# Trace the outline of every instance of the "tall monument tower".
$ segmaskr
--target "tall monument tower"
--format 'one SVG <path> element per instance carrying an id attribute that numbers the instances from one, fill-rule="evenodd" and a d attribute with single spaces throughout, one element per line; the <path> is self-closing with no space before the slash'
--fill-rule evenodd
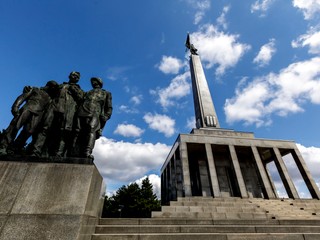
<path id="1" fill-rule="evenodd" d="M 215 127 L 220 128 L 218 118 L 214 106 L 207 82 L 199 56 L 197 53 L 197 49 L 190 42 L 190 38 L 189 34 L 188 34 L 185 46 L 190 50 L 191 54 L 189 62 L 191 74 L 195 113 L 196 122 L 196 126 L 199 130 L 199 128 Z"/>
<path id="2" fill-rule="evenodd" d="M 190 51 L 190 69 L 192 80 L 196 124 L 196 128 L 192 130 L 190 134 L 179 134 L 161 169 L 161 195 L 162 205 L 181 197 L 199 196 L 219 198 L 231 197 L 271 199 L 279 198 L 275 182 L 269 171 L 270 163 L 275 165 L 288 197 L 294 199 L 300 198 L 295 186 L 286 167 L 286 162 L 288 158 L 294 161 L 309 192 L 311 197 L 315 199 L 320 199 L 320 192 L 307 167 L 294 141 L 263 139 L 255 138 L 252 132 L 242 132 L 220 128 L 219 123 L 205 76 L 197 50 L 191 43 L 189 34 L 185 45 Z"/>

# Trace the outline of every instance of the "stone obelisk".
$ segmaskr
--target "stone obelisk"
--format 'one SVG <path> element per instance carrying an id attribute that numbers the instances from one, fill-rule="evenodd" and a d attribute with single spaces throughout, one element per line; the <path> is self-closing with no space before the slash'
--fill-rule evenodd
<path id="1" fill-rule="evenodd" d="M 203 69 L 199 55 L 197 53 L 197 49 L 190 42 L 189 33 L 185 44 L 188 49 L 190 49 L 190 67 L 192 82 L 193 93 L 195 113 L 196 123 L 196 128 L 210 128 L 214 127 L 219 129 L 220 127 L 218 119 L 214 106 L 205 75 Z"/>

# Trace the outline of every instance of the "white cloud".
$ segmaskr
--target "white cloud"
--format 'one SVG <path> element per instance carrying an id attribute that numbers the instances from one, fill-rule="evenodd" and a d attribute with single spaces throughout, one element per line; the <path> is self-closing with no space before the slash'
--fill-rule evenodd
<path id="1" fill-rule="evenodd" d="M 225 6 L 223 9 L 222 14 L 218 17 L 217 22 L 217 23 L 220 27 L 221 25 L 223 29 L 227 29 L 226 15 L 229 11 L 230 10 L 230 6 Z"/>
<path id="2" fill-rule="evenodd" d="M 144 130 L 132 124 L 118 124 L 117 128 L 115 129 L 114 134 L 118 134 L 121 135 L 125 137 L 139 137 L 143 134 Z"/>
<path id="3" fill-rule="evenodd" d="M 157 102 L 159 102 L 164 109 L 165 109 L 170 106 L 174 106 L 175 105 L 175 101 L 173 100 L 177 100 L 189 94 L 191 88 L 190 83 L 186 79 L 190 78 L 190 74 L 191 73 L 187 72 L 185 73 L 177 76 L 173 79 L 172 80 L 168 87 L 155 90 L 151 90 L 150 93 L 158 96 L 158 98 Z"/>
<path id="4" fill-rule="evenodd" d="M 307 21 L 308 20 L 314 17 L 316 14 L 320 12 L 320 1 L 318 0 L 293 0 L 293 2 L 292 2 L 294 7 L 298 8 L 303 11 L 304 17 Z"/>
<path id="5" fill-rule="evenodd" d="M 320 31 L 316 31 L 316 30 L 311 28 L 308 33 L 300 36 L 294 41 L 292 41 L 292 46 L 293 48 L 302 47 L 309 47 L 309 51 L 307 51 L 311 54 L 320 54 Z"/>
<path id="6" fill-rule="evenodd" d="M 191 41 L 199 51 L 202 61 L 205 65 L 206 68 L 210 68 L 214 66 L 214 65 L 218 65 L 218 67 L 215 74 L 220 75 L 224 74 L 225 70 L 232 67 L 236 65 L 245 52 L 249 50 L 251 46 L 237 42 L 239 35 L 229 35 L 219 31 L 216 27 L 210 24 L 208 24 L 201 27 L 199 31 L 191 34 Z"/>
<path id="7" fill-rule="evenodd" d="M 183 64 L 181 60 L 177 58 L 170 56 L 163 56 L 161 61 L 159 65 L 158 64 L 158 69 L 162 72 L 166 74 L 177 74 L 184 65 Z"/>
<path id="8" fill-rule="evenodd" d="M 192 129 L 196 127 L 196 124 L 195 117 L 191 117 L 187 119 L 187 122 L 186 126 L 188 129 Z"/>
<path id="9" fill-rule="evenodd" d="M 138 110 L 125 105 L 122 105 L 118 108 L 120 112 L 131 113 L 136 113 L 140 112 Z"/>
<path id="10" fill-rule="evenodd" d="M 313 147 L 306 147 L 300 144 L 297 144 L 297 146 L 306 163 L 308 168 L 310 171 L 312 176 L 315 180 L 318 186 L 320 186 L 320 166 L 319 168 L 320 160 L 320 148 L 312 146 Z"/>
<path id="11" fill-rule="evenodd" d="M 259 12 L 262 14 L 259 16 L 263 17 L 267 14 L 266 13 L 270 7 L 271 5 L 274 1 L 275 0 L 257 0 L 256 2 L 251 5 L 251 13 L 258 12 Z"/>
<path id="12" fill-rule="evenodd" d="M 195 15 L 194 22 L 195 25 L 199 24 L 199 23 L 203 18 L 205 16 L 205 12 L 203 11 L 197 11 Z"/>
<path id="13" fill-rule="evenodd" d="M 275 44 L 275 39 L 270 39 L 269 42 L 261 47 L 259 52 L 257 56 L 254 58 L 253 63 L 255 63 L 259 65 L 261 67 L 268 65 L 272 57 L 276 51 Z"/>
<path id="14" fill-rule="evenodd" d="M 195 25 L 199 24 L 205 15 L 206 11 L 210 9 L 211 5 L 211 2 L 208 0 L 187 0 L 192 7 L 196 9 L 196 13 L 194 19 L 194 23 Z"/>
<path id="15" fill-rule="evenodd" d="M 142 182 L 143 180 L 148 177 L 150 182 L 153 186 L 153 193 L 157 195 L 158 198 L 162 197 L 161 196 L 161 179 L 158 175 L 154 174 L 150 174 L 149 176 L 145 176 L 135 181 L 141 188 Z"/>
<path id="16" fill-rule="evenodd" d="M 206 10 L 210 9 L 211 4 L 209 0 L 198 0 L 194 1 L 191 2 L 197 3 L 196 4 L 196 8 L 203 11 Z"/>
<path id="17" fill-rule="evenodd" d="M 171 147 L 161 143 L 134 143 L 112 140 L 101 136 L 96 142 L 93 154 L 95 158 L 94 162 L 108 185 L 114 182 L 120 182 L 127 184 L 136 180 L 147 174 L 150 171 L 158 171 L 164 162 L 171 148 Z"/>
<path id="18" fill-rule="evenodd" d="M 175 132 L 175 120 L 166 115 L 156 114 L 146 113 L 143 118 L 148 125 L 149 123 L 149 128 L 150 128 L 164 134 L 167 137 L 171 137 Z"/>
<path id="19" fill-rule="evenodd" d="M 143 98 L 142 95 L 135 95 L 137 96 L 133 96 L 130 100 L 131 103 L 132 101 L 135 105 L 139 105 L 141 102 Z"/>
<path id="20" fill-rule="evenodd" d="M 316 104 L 320 104 L 320 58 L 316 57 L 306 61 L 293 63 L 286 68 L 281 70 L 279 74 L 271 73 L 268 75 L 254 79 L 252 82 L 239 84 L 236 90 L 236 95 L 232 98 L 226 100 L 224 108 L 228 124 L 238 121 L 243 121 L 247 124 L 255 124 L 258 126 L 270 124 L 270 114 L 276 114 L 280 116 L 285 116 L 290 113 L 295 113 L 303 111 L 302 105 L 307 101 Z"/>
<path id="21" fill-rule="evenodd" d="M 124 66 L 116 66 L 114 67 L 109 67 L 107 70 L 107 75 L 108 79 L 113 80 L 113 81 L 121 79 L 124 80 L 128 78 L 125 75 L 125 74 L 129 69 L 130 71 L 130 67 Z"/>
<path id="22" fill-rule="evenodd" d="M 259 126 L 263 124 L 263 113 L 264 107 L 263 103 L 268 99 L 268 85 L 262 81 L 255 81 L 250 84 L 243 89 L 236 89 L 236 96 L 231 99 L 227 99 L 225 103 L 225 107 L 224 108 L 227 119 L 226 119 L 228 123 L 232 123 L 236 121 L 245 121 L 246 124 L 255 124 Z"/>

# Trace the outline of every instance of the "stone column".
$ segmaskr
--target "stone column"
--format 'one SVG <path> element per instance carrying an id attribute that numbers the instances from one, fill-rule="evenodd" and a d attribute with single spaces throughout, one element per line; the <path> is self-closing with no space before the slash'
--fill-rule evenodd
<path id="1" fill-rule="evenodd" d="M 165 199 L 167 195 L 166 196 L 165 181 L 165 169 L 164 169 L 161 174 L 161 204 L 165 204 L 166 203 L 166 199 Z"/>
<path id="2" fill-rule="evenodd" d="M 240 191 L 241 197 L 246 198 L 248 198 L 248 196 L 245 184 L 243 177 L 238 159 L 236 153 L 235 148 L 233 145 L 229 145 L 229 149 L 232 161 L 233 166 L 236 176 Z"/>
<path id="3" fill-rule="evenodd" d="M 176 174 L 177 190 L 177 197 L 183 197 L 183 175 L 182 171 L 181 160 L 179 154 L 178 155 L 177 152 L 174 155 L 174 159 L 176 167 Z"/>
<path id="4" fill-rule="evenodd" d="M 165 201 L 165 203 L 170 201 L 169 194 L 169 186 L 168 171 L 168 166 L 166 166 L 166 168 L 164 170 L 164 175 L 165 183 L 164 187 L 166 198 L 164 199 Z"/>
<path id="5" fill-rule="evenodd" d="M 167 173 L 168 181 L 167 179 L 168 183 L 168 188 L 169 200 L 172 200 L 172 182 L 171 167 L 171 161 L 169 161 L 166 168 L 167 168 Z"/>
<path id="6" fill-rule="evenodd" d="M 272 179 L 272 177 L 269 170 L 266 165 L 265 163 L 264 165 L 265 170 L 266 168 L 266 172 L 270 181 L 273 191 L 277 199 L 278 198 L 279 198 L 277 191 L 277 189 Z"/>
<path id="7" fill-rule="evenodd" d="M 319 199 L 320 199 L 320 194 L 319 189 L 316 184 L 311 175 L 310 172 L 307 167 L 305 162 L 298 149 L 293 149 L 292 154 L 292 155 L 301 174 L 309 190 L 312 197 L 312 198 Z"/>
<path id="8" fill-rule="evenodd" d="M 209 172 L 211 184 L 211 187 L 213 194 L 214 197 L 221 197 L 221 193 L 220 191 L 218 179 L 215 166 L 214 160 L 212 152 L 212 149 L 210 144 L 206 143 L 205 145 L 207 158 L 208 162 Z"/>
<path id="9" fill-rule="evenodd" d="M 276 160 L 275 158 L 275 163 L 279 172 L 281 178 L 283 182 L 285 188 L 287 192 L 289 198 L 298 199 L 299 199 L 299 196 L 297 191 L 290 177 L 287 169 L 283 160 L 280 152 L 279 149 L 274 147 L 273 150 L 275 154 Z"/>
<path id="10" fill-rule="evenodd" d="M 271 198 L 276 198 L 275 194 L 273 190 L 269 179 L 266 171 L 259 154 L 257 148 L 254 146 L 251 147 L 255 160 L 263 186 L 265 190 L 266 198 L 270 199 Z"/>
<path id="11" fill-rule="evenodd" d="M 180 147 L 179 145 L 180 150 L 180 154 L 182 167 L 183 177 L 184 185 L 183 183 L 184 189 L 184 193 L 185 197 L 187 197 L 192 196 L 191 185 L 190 173 L 189 166 L 188 154 L 187 150 L 187 146 L 186 142 L 180 142 Z"/>
<path id="12" fill-rule="evenodd" d="M 171 184 L 171 200 L 176 200 L 177 198 L 177 190 L 176 173 L 176 169 L 175 162 L 174 158 L 171 158 L 170 164 L 170 168 Z"/>

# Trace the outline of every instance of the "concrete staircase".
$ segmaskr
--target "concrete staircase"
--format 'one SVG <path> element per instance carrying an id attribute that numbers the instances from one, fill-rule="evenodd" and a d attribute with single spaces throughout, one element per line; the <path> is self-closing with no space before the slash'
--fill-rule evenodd
<path id="1" fill-rule="evenodd" d="M 271 200 L 259 199 L 219 198 L 190 197 L 192 198 L 180 198 L 176 201 L 170 202 L 170 206 L 163 206 L 161 212 L 152 212 L 152 218 L 136 219 L 101 219 L 91 240 L 151 240 L 205 240 L 209 239 L 226 240 L 269 240 L 273 239 L 290 240 L 320 240 L 320 200 L 301 200 L 283 199 Z"/>

